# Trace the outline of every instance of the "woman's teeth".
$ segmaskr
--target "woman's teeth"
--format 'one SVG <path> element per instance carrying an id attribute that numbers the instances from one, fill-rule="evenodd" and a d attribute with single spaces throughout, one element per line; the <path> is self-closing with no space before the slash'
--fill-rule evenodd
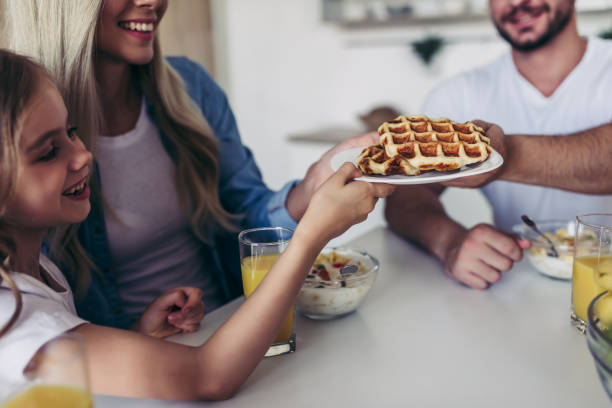
<path id="1" fill-rule="evenodd" d="M 86 185 L 86 183 L 85 181 L 80 184 L 64 192 L 63 195 L 78 195 L 82 192 Z"/>
<path id="2" fill-rule="evenodd" d="M 122 22 L 118 24 L 121 28 L 126 29 L 131 31 L 146 32 L 152 32 L 154 28 L 154 24 L 152 23 L 144 23 L 126 22 Z"/>

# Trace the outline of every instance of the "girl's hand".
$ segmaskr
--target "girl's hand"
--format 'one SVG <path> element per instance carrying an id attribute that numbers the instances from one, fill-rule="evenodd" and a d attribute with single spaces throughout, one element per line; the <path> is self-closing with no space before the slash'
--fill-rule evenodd
<path id="1" fill-rule="evenodd" d="M 369 183 L 361 181 L 353 181 L 355 177 L 359 177 L 363 174 L 351 163 L 344 163 L 342 167 L 325 182 L 314 194 L 298 228 L 302 233 L 306 233 L 317 239 L 321 239 L 325 242 L 341 234 L 354 224 L 364 221 L 369 213 L 373 210 L 378 198 L 386 197 L 394 190 L 394 186 L 381 183 Z"/>
<path id="2" fill-rule="evenodd" d="M 286 202 L 287 210 L 294 220 L 299 221 L 303 215 L 315 191 L 334 173 L 331 167 L 331 158 L 342 151 L 353 148 L 370 146 L 379 142 L 379 136 L 377 132 L 371 132 L 350 138 L 338 144 L 323 154 L 320 159 L 310 166 L 303 180 L 290 192 Z"/>
<path id="3" fill-rule="evenodd" d="M 319 160 L 310 166 L 306 175 L 304 181 L 311 184 L 315 191 L 334 173 L 331 167 L 331 160 L 334 156 L 342 151 L 358 147 L 364 147 L 379 143 L 380 135 L 376 132 L 370 132 L 365 134 L 347 139 L 325 152 Z"/>
<path id="4" fill-rule="evenodd" d="M 192 332 L 198 329 L 201 321 L 204 316 L 204 304 L 202 300 L 202 290 L 192 287 L 178 287 L 168 290 L 158 297 L 149 305 L 139 320 L 134 323 L 132 327 L 133 330 L 149 335 L 153 337 L 162 338 L 182 332 Z"/>

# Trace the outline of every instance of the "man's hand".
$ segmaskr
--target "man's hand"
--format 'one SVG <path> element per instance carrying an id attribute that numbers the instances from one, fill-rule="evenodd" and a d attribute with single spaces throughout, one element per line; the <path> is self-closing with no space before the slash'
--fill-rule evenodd
<path id="1" fill-rule="evenodd" d="M 166 291 L 155 299 L 147 308 L 139 320 L 134 323 L 132 327 L 133 330 L 149 335 L 153 337 L 162 338 L 182 332 L 192 332 L 198 329 L 201 321 L 204 316 L 204 304 L 202 300 L 202 290 L 192 287 L 178 287 Z"/>
<path id="2" fill-rule="evenodd" d="M 443 185 L 452 187 L 471 188 L 480 187 L 493 181 L 499 177 L 504 166 L 510 161 L 508 145 L 508 140 L 501 127 L 494 124 L 479 120 L 472 121 L 478 126 L 482 127 L 485 132 L 486 136 L 490 138 L 491 147 L 499 153 L 504 160 L 504 164 L 493 171 L 469 177 L 465 177 L 442 183 Z"/>
<path id="3" fill-rule="evenodd" d="M 448 250 L 444 259 L 445 272 L 454 279 L 476 289 L 485 289 L 491 284 L 501 280 L 501 273 L 511 269 L 514 263 L 522 259 L 523 250 L 530 246 L 529 241 L 521 240 L 500 231 L 491 226 L 484 224 L 479 224 L 458 237 Z"/>

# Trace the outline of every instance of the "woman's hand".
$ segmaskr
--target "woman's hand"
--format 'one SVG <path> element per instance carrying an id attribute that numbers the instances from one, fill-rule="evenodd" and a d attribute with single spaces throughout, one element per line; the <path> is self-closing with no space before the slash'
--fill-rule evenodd
<path id="1" fill-rule="evenodd" d="M 350 138 L 335 146 L 323 154 L 321 158 L 310 166 L 304 178 L 288 195 L 286 205 L 288 211 L 294 220 L 299 221 L 306 210 L 313 194 L 319 187 L 324 182 L 334 173 L 331 167 L 331 159 L 338 153 L 345 150 L 357 147 L 365 147 L 379 142 L 379 134 L 375 132 L 371 132 L 362 135 Z"/>
<path id="2" fill-rule="evenodd" d="M 374 207 L 378 199 L 388 196 L 395 189 L 392 185 L 380 183 L 369 183 L 361 181 L 353 181 L 355 177 L 359 177 L 363 174 L 351 163 L 344 163 L 339 170 L 328 179 L 314 194 L 298 228 L 302 233 L 306 232 L 310 236 L 327 241 L 341 234 L 353 225 L 365 220 Z"/>
<path id="3" fill-rule="evenodd" d="M 178 287 L 168 290 L 154 300 L 147 308 L 141 317 L 133 324 L 132 329 L 141 333 L 149 335 L 153 337 L 162 338 L 182 332 L 192 332 L 198 329 L 201 321 L 204 316 L 204 304 L 202 300 L 202 290 L 192 287 Z"/>

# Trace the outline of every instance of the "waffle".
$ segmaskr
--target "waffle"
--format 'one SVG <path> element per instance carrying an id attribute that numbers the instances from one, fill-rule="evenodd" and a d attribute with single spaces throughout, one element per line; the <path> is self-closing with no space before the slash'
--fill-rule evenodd
<path id="1" fill-rule="evenodd" d="M 440 119 L 430 119 L 425 116 L 400 116 L 393 120 L 382 124 L 377 130 L 380 136 L 379 144 L 365 148 L 356 160 L 361 172 L 367 175 L 417 175 L 426 170 L 447 171 L 458 169 L 466 165 L 481 162 L 487 159 L 491 151 L 489 138 L 485 136 L 484 130 L 471 122 L 459 123 L 444 118 Z"/>

